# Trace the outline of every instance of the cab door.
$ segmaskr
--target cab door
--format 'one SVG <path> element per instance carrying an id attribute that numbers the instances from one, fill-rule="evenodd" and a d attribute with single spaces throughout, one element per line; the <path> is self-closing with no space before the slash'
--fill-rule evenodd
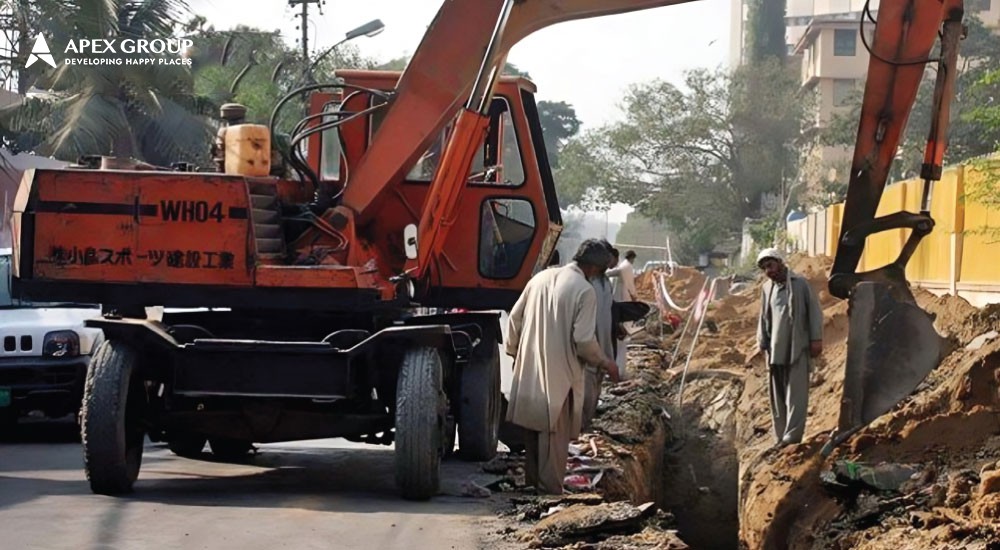
<path id="1" fill-rule="evenodd" d="M 463 213 L 458 217 L 446 243 L 442 264 L 433 268 L 434 277 L 421 302 L 434 307 L 510 308 L 531 276 L 545 266 L 554 250 L 562 222 L 532 92 L 510 83 L 501 83 L 492 104 L 490 129 L 462 195 Z"/>

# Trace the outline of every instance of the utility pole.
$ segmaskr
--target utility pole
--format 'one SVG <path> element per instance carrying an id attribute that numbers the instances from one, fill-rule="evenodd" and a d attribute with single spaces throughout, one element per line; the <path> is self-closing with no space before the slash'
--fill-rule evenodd
<path id="1" fill-rule="evenodd" d="M 308 12 L 309 4 L 320 4 L 320 0 L 288 0 L 289 6 L 294 6 L 301 3 L 300 26 L 302 33 L 301 41 L 303 62 L 304 62 L 308 68 L 309 60 L 308 37 Z"/>

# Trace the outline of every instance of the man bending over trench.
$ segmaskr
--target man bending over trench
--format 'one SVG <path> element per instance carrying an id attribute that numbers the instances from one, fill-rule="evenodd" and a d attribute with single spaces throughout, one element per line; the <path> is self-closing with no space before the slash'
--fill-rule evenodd
<path id="1" fill-rule="evenodd" d="M 506 353 L 515 359 L 507 420 L 526 429 L 526 482 L 537 487 L 542 493 L 562 494 L 569 442 L 580 434 L 584 393 L 584 363 L 603 369 L 613 382 L 618 380 L 617 365 L 611 357 L 605 355 L 597 341 L 597 303 L 595 289 L 588 280 L 604 275 L 612 256 L 604 243 L 591 238 L 583 243 L 570 265 L 541 271 L 530 280 L 510 313 Z"/>

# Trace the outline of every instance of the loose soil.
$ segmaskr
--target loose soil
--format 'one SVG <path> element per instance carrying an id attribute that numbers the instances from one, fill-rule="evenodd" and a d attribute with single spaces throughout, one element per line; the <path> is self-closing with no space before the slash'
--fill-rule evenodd
<path id="1" fill-rule="evenodd" d="M 1000 338 L 975 349 L 965 349 L 975 337 L 1000 328 L 1000 305 L 978 310 L 960 298 L 914 291 L 919 305 L 935 317 L 935 327 L 946 340 L 945 358 L 913 394 L 846 442 L 825 461 L 818 453 L 837 423 L 846 357 L 847 303 L 831 297 L 825 287 L 831 261 L 825 258 L 792 259 L 792 268 L 810 281 L 824 307 L 824 354 L 813 365 L 807 433 L 803 444 L 775 449 L 768 403 L 766 367 L 758 362 L 745 366 L 754 349 L 760 286 L 754 285 L 714 303 L 684 375 L 688 337 L 670 368 L 679 333 L 655 321 L 634 338 L 628 361 L 636 379 L 606 388 L 593 433 L 581 436 L 581 447 L 594 440 L 604 460 L 617 466 L 596 485 L 606 501 L 654 502 L 662 511 L 657 522 L 633 533 L 599 537 L 578 548 L 655 548 L 658 536 L 664 548 L 686 543 L 692 548 L 805 549 L 1000 548 Z M 845 460 L 861 464 L 905 465 L 919 471 L 896 491 L 880 491 L 868 486 L 829 482 L 833 465 Z M 692 303 L 705 280 L 699 271 L 680 267 L 666 283 L 673 300 L 682 307 Z M 655 303 L 654 275 L 646 273 L 636 281 L 643 299 Z M 531 527 L 530 522 L 519 522 L 514 531 Z"/>

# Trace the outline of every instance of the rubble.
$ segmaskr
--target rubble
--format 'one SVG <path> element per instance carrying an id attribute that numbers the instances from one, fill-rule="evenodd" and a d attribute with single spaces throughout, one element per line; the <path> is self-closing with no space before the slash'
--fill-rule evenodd
<path id="1" fill-rule="evenodd" d="M 562 547 L 575 542 L 599 540 L 613 534 L 633 533 L 641 529 L 641 522 L 656 512 L 652 502 L 636 506 L 626 502 L 616 502 L 594 505 L 576 504 L 567 507 L 544 518 L 524 536 L 534 548 L 547 547 Z"/>
<path id="2" fill-rule="evenodd" d="M 824 477 L 824 481 L 831 483 L 846 484 L 857 483 L 865 486 L 870 489 L 881 491 L 899 491 L 904 484 L 917 478 L 920 472 L 919 468 L 914 466 L 884 463 L 872 466 L 867 464 L 845 460 L 840 460 L 835 463 L 831 471 L 832 477 Z"/>
<path id="3" fill-rule="evenodd" d="M 1000 337 L 1000 331 L 992 330 L 973 339 L 965 348 L 968 351 L 979 351 L 984 345 L 997 338 Z"/>

